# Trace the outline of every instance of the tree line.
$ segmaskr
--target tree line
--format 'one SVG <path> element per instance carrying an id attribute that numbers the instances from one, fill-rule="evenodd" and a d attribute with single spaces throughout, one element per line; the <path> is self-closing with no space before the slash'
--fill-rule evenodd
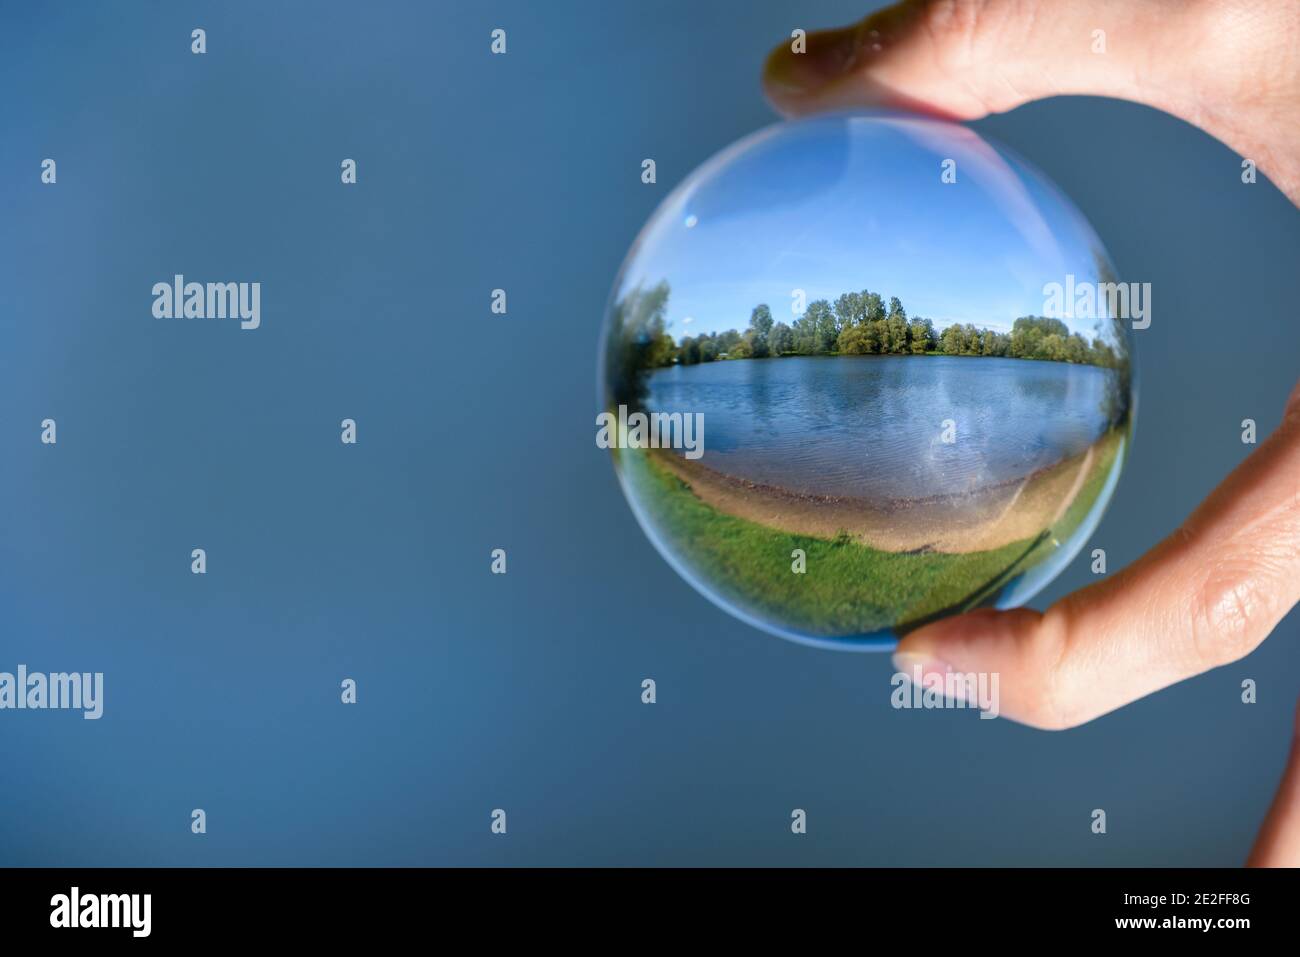
<path id="1" fill-rule="evenodd" d="M 816 300 L 790 325 L 775 321 L 765 303 L 753 308 L 746 331 L 730 330 L 674 340 L 667 330 L 668 282 L 662 281 L 648 288 L 638 285 L 613 304 L 605 345 L 605 375 L 610 399 L 636 408 L 646 395 L 648 374 L 656 368 L 725 360 L 803 355 L 921 355 L 994 356 L 1088 364 L 1127 371 L 1127 360 L 1099 337 L 1089 342 L 1058 319 L 1026 315 L 1015 320 L 1010 334 L 979 328 L 970 323 L 950 325 L 939 332 L 930 319 L 908 316 L 901 302 L 894 296 L 886 306 L 882 297 L 869 291 L 843 294 L 834 301 Z"/>
<path id="2" fill-rule="evenodd" d="M 1016 319 L 1009 334 L 968 324 L 952 324 L 940 331 L 929 318 L 909 317 L 899 298 L 890 297 L 887 307 L 882 295 L 866 290 L 841 295 L 834 301 L 816 299 L 792 325 L 774 321 L 768 304 L 756 305 L 744 333 L 735 330 L 684 337 L 675 345 L 670 338 L 657 351 L 658 365 L 693 364 L 724 359 L 780 357 L 790 355 L 914 355 L 993 356 L 1088 364 L 1115 368 L 1119 360 L 1113 348 L 1098 337 L 1090 342 L 1059 319 L 1028 315 Z"/>

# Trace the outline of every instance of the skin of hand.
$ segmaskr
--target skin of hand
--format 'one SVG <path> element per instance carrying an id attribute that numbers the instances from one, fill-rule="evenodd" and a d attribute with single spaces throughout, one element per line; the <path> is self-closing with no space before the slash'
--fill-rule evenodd
<path id="1" fill-rule="evenodd" d="M 768 56 L 762 77 L 768 98 L 786 117 L 853 107 L 888 106 L 959 120 L 974 119 L 1046 97 L 1065 94 L 1110 96 L 1153 106 L 1200 127 L 1257 165 L 1294 203 L 1300 204 L 1300 3 L 1293 0 L 925 0 L 889 7 L 850 27 L 808 34 L 803 54 L 784 43 Z M 1175 532 L 1124 571 L 1058 601 L 1045 612 L 979 610 L 937 622 L 908 634 L 897 647 L 896 667 L 905 673 L 999 672 L 1002 716 L 1045 730 L 1074 727 L 1169 685 L 1250 654 L 1300 599 L 1300 391 L 1296 386 L 1280 427 L 1247 458 Z M 1300 865 L 1300 742 L 1249 861 L 1256 865 Z M 1105 32 L 1105 53 L 1093 52 L 1097 29 Z"/>

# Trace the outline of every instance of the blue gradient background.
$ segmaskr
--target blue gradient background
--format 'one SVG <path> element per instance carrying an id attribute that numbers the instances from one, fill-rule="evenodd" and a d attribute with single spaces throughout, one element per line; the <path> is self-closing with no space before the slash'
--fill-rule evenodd
<path id="1" fill-rule="evenodd" d="M 728 618 L 675 576 L 640 532 L 593 437 L 596 342 L 605 298 L 628 245 L 657 202 L 700 161 L 774 117 L 758 92 L 761 57 L 793 29 L 837 25 L 867 12 L 856 2 L 670 2 L 650 4 L 157 3 L 6 5 L 0 27 L 0 669 L 104 671 L 105 717 L 93 723 L 72 712 L 0 712 L 0 864 L 1238 864 L 1244 857 L 1284 762 L 1300 671 L 1295 613 L 1255 655 L 1068 733 L 1046 734 L 964 712 L 893 711 L 887 657 L 823 652 L 769 637 Z M 1243 417 L 1271 431 L 1297 373 L 1300 331 L 1292 314 L 1300 216 L 1270 184 L 1241 185 L 1238 156 L 1192 127 L 1136 105 L 1079 98 L 1042 102 L 977 124 L 1044 169 L 1088 214 L 1127 279 L 1153 283 L 1155 323 L 1137 336 L 1143 391 L 1135 454 L 1095 538 L 1117 570 L 1167 533 L 1250 450 L 1238 440 Z M 262 329 L 152 319 L 150 286 L 178 271 L 193 279 L 263 282 Z M 1085 551 L 1040 603 L 1091 581 Z M 489 30 L 509 30 L 509 54 L 489 55 Z M 509 574 L 489 575 L 489 551 L 508 548 Z M 339 185 L 342 158 L 359 160 L 359 185 Z M 491 808 L 509 811 L 509 835 L 489 834 Z M 789 833 L 790 808 L 809 810 L 808 835 Z M 359 421 L 359 445 L 338 442 L 341 418 Z M 191 548 L 208 549 L 208 575 L 189 574 Z M 45 416 L 59 420 L 58 446 L 38 443 Z M 492 288 L 508 289 L 508 316 L 488 312 Z M 359 681 L 359 704 L 339 704 L 339 681 Z M 39 184 L 42 158 L 58 160 L 58 185 Z M 1089 833 L 1093 807 L 1108 810 L 1109 834 Z M 188 52 L 193 27 L 208 30 L 208 54 Z M 1238 702 L 1245 677 L 1259 681 L 1259 704 Z M 642 706 L 639 684 L 655 677 L 660 703 Z M 658 160 L 658 185 L 639 182 L 645 156 Z M 208 834 L 190 834 L 193 807 L 207 810 Z"/>

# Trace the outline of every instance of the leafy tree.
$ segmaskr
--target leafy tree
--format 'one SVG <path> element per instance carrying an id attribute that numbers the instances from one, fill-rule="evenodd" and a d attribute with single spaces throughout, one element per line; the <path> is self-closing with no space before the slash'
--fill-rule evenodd
<path id="1" fill-rule="evenodd" d="M 701 352 L 699 340 L 688 338 L 683 339 L 681 346 L 679 361 L 685 365 L 698 364 L 701 360 Z"/>
<path id="2" fill-rule="evenodd" d="M 613 307 L 606 343 L 606 381 L 612 400 L 617 404 L 640 407 L 648 391 L 647 379 L 651 369 L 671 364 L 677 350 L 665 330 L 665 316 L 670 288 L 665 280 L 648 289 L 638 286 L 630 290 Z"/>
<path id="3" fill-rule="evenodd" d="M 1065 342 L 1065 360 L 1072 363 L 1082 363 L 1086 362 L 1087 356 L 1087 346 L 1086 342 L 1080 334 L 1074 333 Z"/>
<path id="4" fill-rule="evenodd" d="M 1041 344 L 1042 357 L 1052 361 L 1063 361 L 1065 357 L 1065 339 L 1057 333 L 1051 333 L 1044 337 Z"/>
<path id="5" fill-rule="evenodd" d="M 1111 368 L 1117 368 L 1119 363 L 1111 346 L 1098 337 L 1093 340 L 1090 356 L 1090 360 L 1099 365 Z"/>
<path id="6" fill-rule="evenodd" d="M 870 354 L 872 350 L 872 345 L 867 327 L 859 324 L 847 327 L 838 336 L 838 350 L 841 354 L 852 355 Z"/>
<path id="7" fill-rule="evenodd" d="M 996 332 L 992 330 L 984 330 L 982 336 L 982 354 L 986 356 L 1005 356 L 1009 347 L 1009 337 L 1005 334 Z"/>
<path id="8" fill-rule="evenodd" d="M 935 333 L 931 320 L 924 318 L 913 318 L 910 322 L 909 338 L 911 353 L 916 354 L 921 354 L 933 350 Z"/>
<path id="9" fill-rule="evenodd" d="M 860 324 L 865 316 L 865 302 L 864 293 L 851 292 L 843 294 L 836 299 L 834 305 L 837 333 L 841 333 L 847 329 Z"/>
<path id="10" fill-rule="evenodd" d="M 778 322 L 773 326 L 769 335 L 769 348 L 772 355 L 779 356 L 793 352 L 795 348 L 794 330 L 788 325 L 782 322 Z"/>
<path id="11" fill-rule="evenodd" d="M 762 358 L 769 355 L 768 336 L 773 325 L 773 320 L 769 307 L 765 304 L 760 304 L 753 309 L 750 320 L 750 327 L 745 334 L 751 345 L 751 353 L 754 358 Z"/>
<path id="12" fill-rule="evenodd" d="M 815 317 L 811 317 L 806 312 L 795 319 L 792 330 L 794 337 L 794 351 L 799 354 L 807 355 L 815 352 L 816 337 L 815 330 Z"/>
<path id="13" fill-rule="evenodd" d="M 808 304 L 804 319 L 809 320 L 814 354 L 823 354 L 834 350 L 837 337 L 835 318 L 829 302 L 823 298 Z"/>
<path id="14" fill-rule="evenodd" d="M 873 323 L 885 320 L 887 317 L 883 300 L 879 294 L 864 290 L 862 294 L 863 300 L 863 321 Z"/>
<path id="15" fill-rule="evenodd" d="M 963 328 L 957 323 L 946 328 L 941 335 L 941 351 L 947 355 L 961 355 L 965 350 L 965 336 Z"/>
<path id="16" fill-rule="evenodd" d="M 904 354 L 908 352 L 908 324 L 905 317 L 901 312 L 892 314 L 886 321 L 888 332 L 888 349 L 883 351 L 887 351 L 892 354 Z"/>
<path id="17" fill-rule="evenodd" d="M 888 323 L 886 319 L 878 319 L 867 322 L 869 334 L 874 345 L 874 351 L 881 354 L 887 354 L 890 350 L 889 345 L 890 341 Z"/>

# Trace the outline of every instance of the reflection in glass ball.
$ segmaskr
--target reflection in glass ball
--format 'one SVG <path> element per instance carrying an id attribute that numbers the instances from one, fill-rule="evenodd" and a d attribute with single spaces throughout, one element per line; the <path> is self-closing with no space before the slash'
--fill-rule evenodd
<path id="1" fill-rule="evenodd" d="M 1080 212 L 1041 174 L 961 125 L 889 113 L 835 115 L 778 125 L 744 139 L 699 168 L 661 204 L 634 244 L 615 284 L 603 331 L 599 441 L 612 448 L 621 484 L 643 528 L 670 564 L 706 596 L 746 621 L 786 637 L 834 647 L 889 648 L 907 628 L 973 607 L 1022 605 L 1061 571 L 1090 537 L 1117 481 L 1130 435 L 1135 402 L 1126 318 L 1143 306 L 1115 278 L 1108 255 Z"/>

